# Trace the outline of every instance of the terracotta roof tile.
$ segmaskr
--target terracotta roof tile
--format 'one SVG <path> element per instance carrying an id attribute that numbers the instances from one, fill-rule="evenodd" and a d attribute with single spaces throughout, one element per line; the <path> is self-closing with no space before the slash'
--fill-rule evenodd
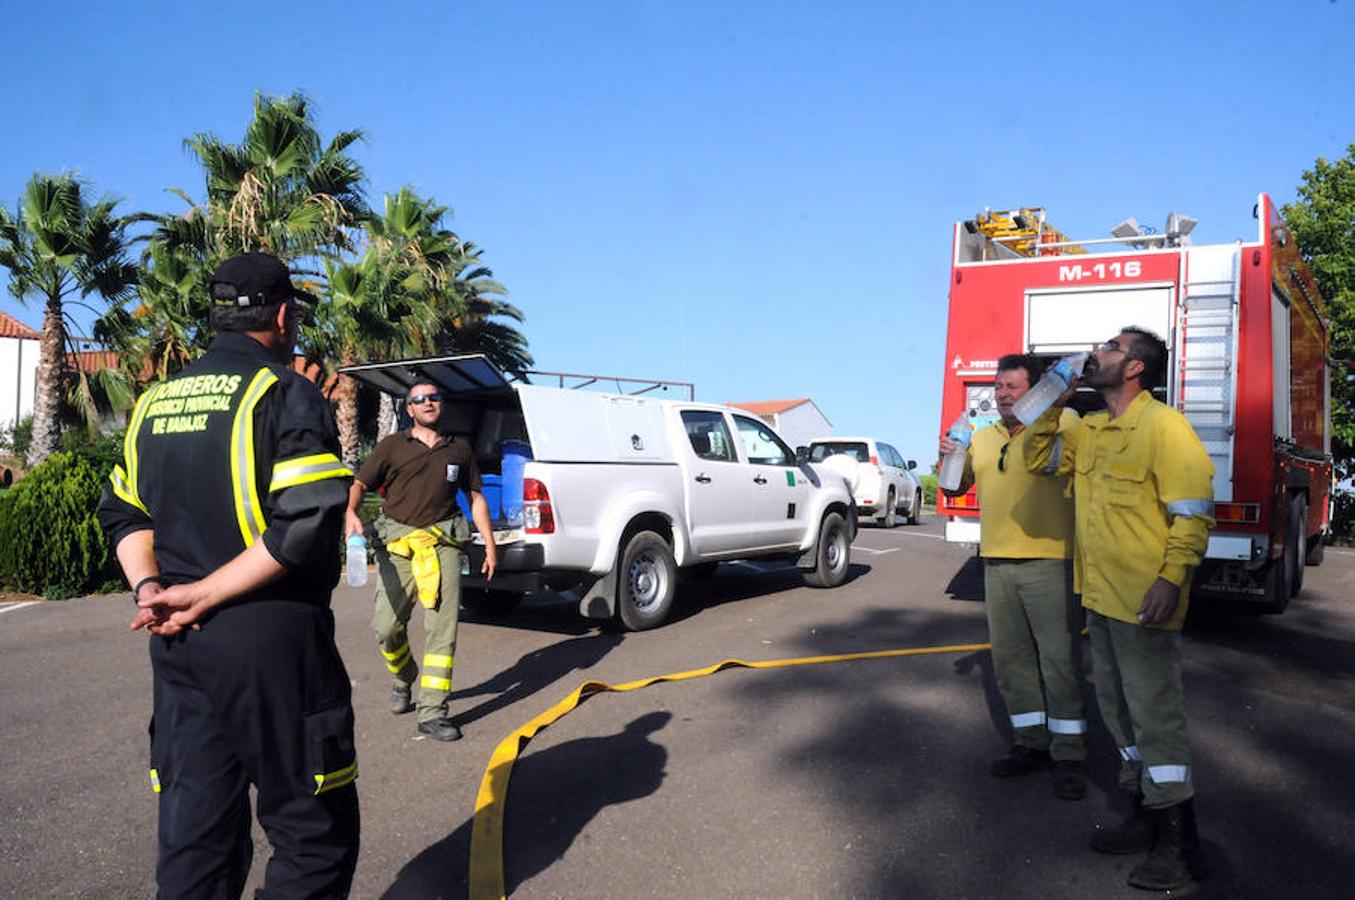
<path id="1" fill-rule="evenodd" d="M 15 318 L 0 311 L 0 338 L 40 339 L 41 334 L 26 326 Z"/>
<path id="2" fill-rule="evenodd" d="M 765 401 L 737 402 L 731 402 L 727 404 L 753 413 L 757 415 L 774 415 L 784 412 L 811 401 L 809 397 L 792 399 Z"/>

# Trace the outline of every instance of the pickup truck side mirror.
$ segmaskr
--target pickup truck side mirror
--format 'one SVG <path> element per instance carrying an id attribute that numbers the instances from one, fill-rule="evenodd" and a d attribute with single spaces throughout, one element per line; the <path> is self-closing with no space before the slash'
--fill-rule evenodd
<path id="1" fill-rule="evenodd" d="M 798 446 L 795 451 L 795 461 L 797 466 L 802 466 L 808 463 L 810 452 L 808 446 Z"/>
<path id="2" fill-rule="evenodd" d="M 916 469 L 917 465 L 916 460 L 908 460 L 906 465 L 906 469 L 910 471 Z"/>

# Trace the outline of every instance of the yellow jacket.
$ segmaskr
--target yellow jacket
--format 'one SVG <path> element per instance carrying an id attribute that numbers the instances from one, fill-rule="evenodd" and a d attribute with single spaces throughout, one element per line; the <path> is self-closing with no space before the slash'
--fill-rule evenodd
<path id="1" fill-rule="evenodd" d="M 1036 559 L 1069 559 L 1072 553 L 1073 507 L 1069 474 L 1046 478 L 1047 473 L 1032 473 L 1027 469 L 1026 458 L 1030 429 L 1021 429 L 1014 438 L 1000 421 L 976 431 L 969 448 L 961 488 L 967 490 L 970 484 L 977 483 L 979 492 L 981 535 L 980 554 L 986 558 Z M 1080 428 L 1080 421 L 1073 411 L 1066 411 L 1061 428 Z"/>
<path id="2" fill-rule="evenodd" d="M 443 543 L 452 544 L 451 540 L 435 525 L 422 529 L 416 529 L 397 539 L 386 543 L 388 553 L 411 559 L 411 569 L 415 582 L 420 603 L 430 609 L 436 607 L 440 594 L 441 572 L 436 547 Z"/>
<path id="3" fill-rule="evenodd" d="M 1080 428 L 1059 432 L 1059 410 L 1050 410 L 1030 426 L 1026 463 L 1032 473 L 1051 467 L 1059 474 L 1074 473 L 1076 539 L 1075 582 L 1085 607 L 1119 620 L 1135 624 L 1146 591 L 1158 577 L 1181 588 L 1179 604 L 1170 619 L 1156 627 L 1179 631 L 1187 613 L 1190 575 L 1203 558 L 1213 520 L 1212 463 L 1186 417 L 1143 392 L 1114 420 L 1105 410 L 1085 417 Z"/>

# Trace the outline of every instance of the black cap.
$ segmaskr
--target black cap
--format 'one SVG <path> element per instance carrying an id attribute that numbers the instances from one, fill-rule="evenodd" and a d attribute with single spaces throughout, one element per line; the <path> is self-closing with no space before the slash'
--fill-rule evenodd
<path id="1" fill-rule="evenodd" d="M 259 252 L 251 252 L 230 258 L 221 264 L 212 276 L 210 289 L 214 306 L 255 307 L 296 299 L 313 303 L 314 296 L 298 289 L 292 285 L 290 272 L 286 265 L 271 255 Z"/>

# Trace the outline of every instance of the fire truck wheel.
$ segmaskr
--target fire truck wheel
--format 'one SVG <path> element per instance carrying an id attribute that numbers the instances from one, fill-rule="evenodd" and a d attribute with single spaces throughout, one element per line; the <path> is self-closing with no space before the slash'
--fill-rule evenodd
<path id="1" fill-rule="evenodd" d="M 1309 566 L 1320 566 L 1324 559 L 1326 542 L 1323 535 L 1320 533 L 1308 539 L 1307 543 L 1305 559 L 1305 564 Z"/>
<path id="2" fill-rule="evenodd" d="M 1296 570 L 1302 570 L 1299 559 L 1299 544 L 1302 539 L 1302 519 L 1295 519 L 1301 498 L 1295 497 L 1286 506 L 1286 521 L 1283 554 L 1269 562 L 1265 574 L 1266 601 L 1263 608 L 1265 612 L 1275 614 L 1283 613 L 1295 591 Z"/>
<path id="3" fill-rule="evenodd" d="M 1297 596 L 1302 588 L 1305 570 L 1305 560 L 1299 554 L 1306 554 L 1306 539 L 1307 501 L 1305 496 L 1296 494 L 1290 505 L 1290 529 L 1294 551 L 1293 571 L 1290 576 L 1291 596 Z M 1286 540 L 1286 558 L 1289 550 L 1289 540 Z"/>

